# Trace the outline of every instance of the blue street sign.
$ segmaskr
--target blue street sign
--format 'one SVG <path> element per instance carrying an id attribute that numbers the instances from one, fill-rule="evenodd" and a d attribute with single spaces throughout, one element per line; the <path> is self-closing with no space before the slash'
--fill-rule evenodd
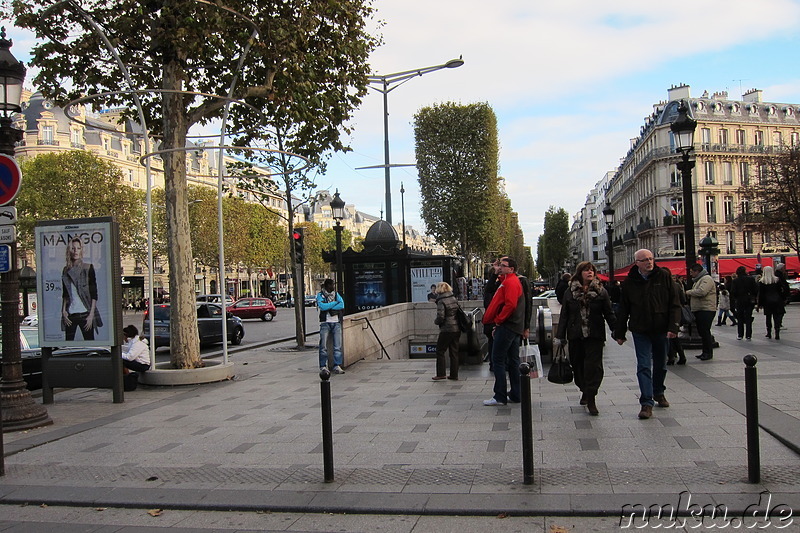
<path id="1" fill-rule="evenodd" d="M 0 272 L 3 273 L 9 272 L 11 269 L 11 249 L 9 245 L 0 245 Z"/>

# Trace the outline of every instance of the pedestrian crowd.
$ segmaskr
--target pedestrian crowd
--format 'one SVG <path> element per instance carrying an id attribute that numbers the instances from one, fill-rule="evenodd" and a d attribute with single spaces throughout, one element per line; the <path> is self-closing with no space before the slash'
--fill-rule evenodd
<path id="1" fill-rule="evenodd" d="M 702 264 L 690 266 L 685 280 L 681 280 L 668 269 L 657 265 L 652 250 L 640 249 L 634 255 L 634 263 L 623 280 L 608 284 L 601 280 L 596 266 L 590 261 L 579 262 L 573 273 L 563 273 L 554 290 L 561 307 L 557 328 L 554 334 L 554 346 L 567 348 L 575 385 L 581 393 L 579 404 L 592 416 L 599 416 L 598 397 L 604 375 L 603 352 L 608 335 L 621 346 L 631 337 L 635 353 L 639 400 L 638 418 L 645 420 L 652 417 L 654 407 L 667 408 L 671 405 L 666 396 L 667 366 L 687 364 L 682 338 L 698 337 L 701 350 L 695 357 L 701 361 L 712 361 L 716 342 L 712 333 L 715 316 L 717 328 L 729 324 L 738 328 L 738 339 L 752 339 L 754 312 L 764 311 L 767 338 L 779 339 L 789 290 L 783 265 L 768 266 L 752 275 L 741 265 L 734 274 L 718 284 Z M 521 402 L 520 349 L 529 337 L 532 314 L 532 298 L 540 287 L 534 287 L 518 270 L 518 263 L 514 258 L 504 255 L 495 259 L 487 268 L 482 285 L 475 291 L 460 271 L 455 272 L 453 286 L 444 281 L 431 285 L 427 300 L 436 304 L 435 323 L 438 327 L 434 381 L 459 380 L 459 345 L 463 326 L 459 324 L 460 300 L 467 294 L 482 293 L 485 310 L 481 323 L 489 345 L 486 357 L 494 377 L 491 397 L 482 403 L 489 407 Z M 331 280 L 326 280 L 317 296 L 317 305 L 320 311 L 320 335 L 319 356 L 321 371 L 332 365 L 334 373 L 344 373 L 341 343 L 341 316 L 344 305 Z M 328 336 L 333 336 L 333 362 L 328 361 Z"/>

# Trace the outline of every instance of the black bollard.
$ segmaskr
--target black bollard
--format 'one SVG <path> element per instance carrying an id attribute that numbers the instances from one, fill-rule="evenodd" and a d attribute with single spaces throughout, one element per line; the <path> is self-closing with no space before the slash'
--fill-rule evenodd
<path id="1" fill-rule="evenodd" d="M 320 371 L 320 376 L 322 420 L 323 453 L 324 471 L 324 482 L 329 483 L 334 481 L 333 450 L 332 421 L 332 408 L 330 382 L 331 373 L 326 367 Z"/>
<path id="2" fill-rule="evenodd" d="M 751 483 L 759 483 L 760 479 L 760 460 L 759 437 L 758 406 L 757 379 L 757 371 L 755 367 L 758 359 L 752 354 L 748 354 L 743 359 L 746 366 L 745 371 L 745 390 L 746 412 L 747 436 L 748 480 Z"/>
<path id="3" fill-rule="evenodd" d="M 527 363 L 522 363 L 519 368 L 521 375 L 521 386 L 520 390 L 521 398 L 521 415 L 523 459 L 523 484 L 529 485 L 534 483 L 533 435 L 532 418 L 531 384 L 530 381 L 530 365 Z"/>

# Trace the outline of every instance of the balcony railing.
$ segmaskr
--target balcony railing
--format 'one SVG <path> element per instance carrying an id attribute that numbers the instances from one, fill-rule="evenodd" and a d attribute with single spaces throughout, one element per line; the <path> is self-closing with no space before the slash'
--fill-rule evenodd
<path id="1" fill-rule="evenodd" d="M 59 141 L 58 141 L 54 139 L 38 139 L 37 144 L 40 145 L 44 145 L 59 146 Z"/>
<path id="2" fill-rule="evenodd" d="M 683 225 L 684 221 L 683 220 L 683 216 L 667 215 L 664 218 L 664 226 L 674 226 Z"/>
<path id="3" fill-rule="evenodd" d="M 726 213 L 725 216 L 725 223 L 733 223 L 735 220 L 735 215 L 731 213 Z"/>
<path id="4" fill-rule="evenodd" d="M 707 222 L 710 223 L 716 223 L 717 221 L 717 219 L 716 214 L 708 213 L 707 214 Z"/>

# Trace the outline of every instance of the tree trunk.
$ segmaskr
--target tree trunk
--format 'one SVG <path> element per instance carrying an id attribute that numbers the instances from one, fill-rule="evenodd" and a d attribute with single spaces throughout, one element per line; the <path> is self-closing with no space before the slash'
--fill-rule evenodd
<path id="1" fill-rule="evenodd" d="M 190 232 L 188 202 L 188 186 L 186 178 L 186 152 L 181 150 L 164 154 L 165 190 L 170 292 L 170 341 L 171 365 L 175 368 L 195 368 L 203 366 L 200 352 L 194 289 L 194 274 Z M 184 148 L 188 129 L 183 95 L 175 93 L 163 93 L 164 139 L 163 148 Z M 182 73 L 176 61 L 169 61 L 164 68 L 164 89 L 181 90 Z"/>

